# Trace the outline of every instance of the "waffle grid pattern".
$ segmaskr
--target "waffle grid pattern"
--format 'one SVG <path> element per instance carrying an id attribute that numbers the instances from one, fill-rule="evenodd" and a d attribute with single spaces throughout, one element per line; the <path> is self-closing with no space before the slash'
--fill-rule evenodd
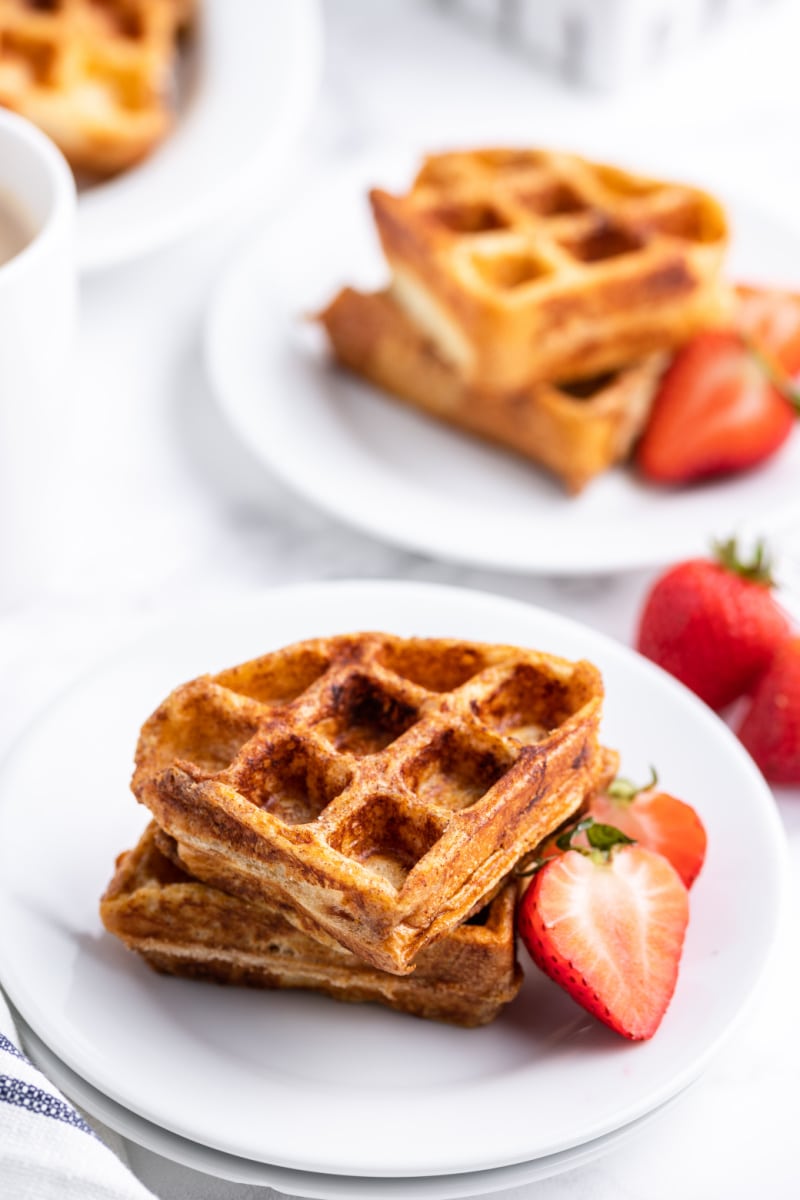
<path id="1" fill-rule="evenodd" d="M 652 180 L 566 154 L 540 150 L 487 150 L 443 154 L 426 159 L 409 193 L 398 197 L 376 189 L 370 195 L 385 254 L 395 273 L 395 295 L 434 336 L 447 357 L 472 381 L 491 388 L 513 388 L 541 379 L 572 380 L 609 370 L 682 340 L 699 325 L 725 312 L 728 299 L 718 285 L 718 272 L 727 242 L 726 217 L 715 199 L 698 189 Z"/>
<path id="2" fill-rule="evenodd" d="M 534 383 L 512 392 L 489 393 L 466 383 L 438 353 L 388 292 L 366 294 L 345 287 L 319 316 L 338 361 L 381 388 L 433 417 L 494 442 L 550 469 L 573 495 L 581 491 L 595 476 L 626 457 L 644 426 L 664 363 L 664 356 L 656 354 L 601 376 L 568 384 Z"/>
<path id="3" fill-rule="evenodd" d="M 249 899 L 281 899 L 313 937 L 323 930 L 377 967 L 403 974 L 421 947 L 459 924 L 494 891 L 517 860 L 581 805 L 599 770 L 597 735 L 603 685 L 594 667 L 509 647 L 365 634 L 303 643 L 177 689 L 142 728 L 133 787 L 163 829 L 177 840 L 181 863 L 193 876 Z"/>
<path id="4" fill-rule="evenodd" d="M 113 173 L 141 159 L 168 133 L 173 117 L 175 51 L 178 37 L 190 25 L 195 0 L 0 0 L 0 104 L 27 116 L 55 140 L 75 169 L 100 175 Z"/>

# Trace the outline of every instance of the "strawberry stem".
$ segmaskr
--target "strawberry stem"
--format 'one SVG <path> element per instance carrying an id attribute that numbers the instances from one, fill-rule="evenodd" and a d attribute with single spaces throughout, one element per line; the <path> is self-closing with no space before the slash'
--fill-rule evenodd
<path id="1" fill-rule="evenodd" d="M 513 874 L 515 878 L 529 878 L 535 875 L 549 862 L 554 861 L 557 855 L 551 855 L 544 858 L 535 858 L 528 863 L 524 868 L 519 867 L 515 868 Z"/>
<path id="2" fill-rule="evenodd" d="M 575 825 L 564 832 L 556 841 L 558 848 L 564 851 L 574 850 L 598 860 L 598 855 L 606 862 L 612 850 L 619 845 L 634 844 L 634 840 L 613 825 L 598 822 L 590 815 L 583 818 Z M 573 839 L 582 832 L 586 834 L 588 848 L 573 844 Z"/>
<path id="3" fill-rule="evenodd" d="M 597 822 L 593 822 L 586 830 L 587 839 L 593 850 L 608 853 L 617 845 L 630 845 L 636 840 L 630 837 L 613 825 Z"/>
<path id="4" fill-rule="evenodd" d="M 773 564 L 769 556 L 765 541 L 761 539 L 757 542 L 751 562 L 746 562 L 741 558 L 736 538 L 732 537 L 726 541 L 713 543 L 714 554 L 721 566 L 744 579 L 768 588 L 774 586 L 774 579 L 772 571 Z"/>
<path id="5" fill-rule="evenodd" d="M 572 848 L 572 840 L 575 836 L 588 829 L 594 824 L 594 818 L 590 815 L 578 821 L 575 825 L 570 827 L 560 835 L 556 842 L 557 847 L 562 851 L 566 851 Z"/>
<path id="6" fill-rule="evenodd" d="M 655 767 L 650 765 L 651 777 L 644 785 L 638 785 L 625 777 L 618 777 L 607 787 L 607 795 L 625 805 L 629 804 L 634 801 L 637 796 L 656 787 L 658 783 L 658 775 Z"/>
<path id="7" fill-rule="evenodd" d="M 587 815 L 565 830 L 557 839 L 555 844 L 561 852 L 573 850 L 591 858 L 596 862 L 607 862 L 616 846 L 636 844 L 634 840 L 613 825 L 597 822 L 591 815 Z M 513 873 L 516 878 L 525 878 L 534 876 L 549 863 L 559 858 L 560 854 L 554 854 L 544 857 L 537 857 L 516 867 Z M 573 839 L 581 833 L 586 833 L 587 846 L 573 845 Z"/>
<path id="8" fill-rule="evenodd" d="M 800 417 L 800 389 L 787 382 L 785 385 L 779 388 L 797 416 Z"/>
<path id="9" fill-rule="evenodd" d="M 784 371 L 770 360 L 765 354 L 746 338 L 742 338 L 746 348 L 775 389 L 782 395 L 793 409 L 796 415 L 800 416 L 800 390 L 794 387 Z"/>

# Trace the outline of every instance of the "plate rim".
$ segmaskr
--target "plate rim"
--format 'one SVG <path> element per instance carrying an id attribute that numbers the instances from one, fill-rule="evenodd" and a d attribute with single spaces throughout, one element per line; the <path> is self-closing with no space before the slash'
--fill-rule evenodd
<path id="1" fill-rule="evenodd" d="M 494 592 L 435 583 L 401 580 L 360 580 L 356 579 L 293 584 L 253 592 L 244 599 L 212 602 L 197 609 L 193 617 L 203 623 L 240 613 L 262 615 L 274 596 L 290 601 L 297 596 L 310 596 L 322 612 L 325 594 L 356 592 L 396 602 L 396 593 L 418 593 L 421 600 L 436 594 L 446 603 L 477 602 L 482 610 L 501 608 L 495 619 L 502 620 L 502 609 L 551 626 L 547 636 L 576 634 L 643 673 L 693 711 L 697 719 L 720 734 L 761 797 L 762 828 L 773 854 L 774 909 L 768 937 L 760 942 L 760 961 L 756 974 L 751 976 L 738 1007 L 698 1054 L 677 1073 L 648 1094 L 648 1101 L 631 1103 L 583 1141 L 590 1141 L 625 1125 L 664 1103 L 698 1078 L 753 1005 L 766 976 L 778 942 L 781 912 L 785 909 L 789 872 L 789 859 L 784 830 L 770 790 L 740 743 L 722 721 L 683 685 L 615 638 L 560 613 Z M 108 1097 L 145 1119 L 189 1140 L 201 1141 L 174 1123 L 170 1123 L 132 1103 L 130 1097 L 118 1094 L 120 1083 L 99 1078 L 62 1045 L 57 1022 L 21 997 L 25 985 L 13 976 L 9 984 L 7 958 L 0 943 L 0 975 L 10 999 L 36 1034 L 67 1066 Z M 144 632 L 121 643 L 51 699 L 16 738 L 0 762 L 0 815 L 7 799 L 3 794 L 6 773 L 36 735 L 39 724 L 69 701 L 69 697 L 128 660 L 137 645 L 168 632 L 179 618 L 175 612 L 150 621 Z M 415 1166 L 413 1175 L 461 1174 L 504 1167 L 558 1153 L 582 1142 L 571 1135 L 531 1159 L 530 1147 L 462 1168 Z M 317 1165 L 297 1166 L 289 1160 L 274 1165 L 319 1174 L 373 1176 L 372 1167 L 339 1169 Z M 253 1157 L 227 1145 L 204 1142 L 214 1149 L 240 1157 Z M 391 1175 L 406 1178 L 410 1172 L 399 1169 Z M 5 903 L 0 879 L 0 908 Z"/>
<path id="2" fill-rule="evenodd" d="M 68 1091 L 76 1080 L 75 1103 L 119 1135 L 192 1170 L 207 1171 L 215 1162 L 229 1172 L 239 1163 L 246 1164 L 246 1174 L 217 1172 L 220 1178 L 245 1185 L 267 1186 L 315 1200 L 353 1200 L 343 1189 L 356 1187 L 360 1199 L 367 1186 L 391 1200 L 454 1200 L 455 1196 L 477 1200 L 489 1194 L 541 1181 L 590 1164 L 610 1152 L 682 1100 L 695 1081 L 656 1108 L 611 1133 L 550 1156 L 497 1168 L 435 1176 L 381 1177 L 336 1175 L 298 1170 L 250 1160 L 202 1145 L 154 1124 L 101 1092 L 61 1061 L 18 1014 L 13 1014 L 22 1027 L 23 1046 L 36 1066 L 71 1099 Z M 470 1190 L 448 1188 L 447 1184 L 466 1182 Z M 181 1157 L 173 1157 L 168 1150 L 177 1141 Z M 37 1054 L 29 1053 L 32 1044 Z"/>
<path id="3" fill-rule="evenodd" d="M 320 85 L 323 59 L 323 22 L 321 0 L 294 0 L 291 4 L 281 6 L 282 17 L 292 34 L 290 46 L 294 62 L 280 103 L 285 110 L 256 150 L 231 173 L 221 178 L 200 197 L 193 197 L 191 204 L 184 202 L 143 227 L 120 231 L 113 240 L 105 239 L 98 244 L 81 232 L 79 223 L 76 236 L 76 264 L 80 277 L 91 278 L 154 253 L 168 245 L 190 237 L 224 211 L 234 196 L 249 188 L 251 179 L 257 181 L 266 163 L 274 162 L 276 174 L 311 116 Z M 81 200 L 78 196 L 78 213 L 80 217 Z M 169 153 L 167 142 L 163 152 Z"/>

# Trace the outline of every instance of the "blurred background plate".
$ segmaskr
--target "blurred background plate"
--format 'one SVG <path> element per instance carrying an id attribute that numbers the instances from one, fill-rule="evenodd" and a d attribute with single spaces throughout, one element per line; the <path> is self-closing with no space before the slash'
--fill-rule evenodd
<path id="1" fill-rule="evenodd" d="M 136 258 L 196 229 L 235 199 L 257 197 L 279 182 L 290 151 L 312 109 L 321 69 L 321 22 L 317 0 L 292 0 L 291 4 L 265 3 L 261 0 L 201 0 L 199 26 L 181 65 L 180 110 L 175 129 L 149 159 L 109 181 L 83 189 L 78 204 L 78 264 L 87 273 Z"/>
<path id="2" fill-rule="evenodd" d="M 443 559 L 510 571 L 574 575 L 652 566 L 706 550 L 711 535 L 727 534 L 741 521 L 767 519 L 793 500 L 800 466 L 800 433 L 761 469 L 704 485 L 672 490 L 645 485 L 625 466 L 607 472 L 572 499 L 539 467 L 420 415 L 345 372 L 331 369 L 321 331 L 308 319 L 346 283 L 365 288 L 380 287 L 387 277 L 365 198 L 369 185 L 403 189 L 410 183 L 417 154 L 360 162 L 347 176 L 318 184 L 293 212 L 269 230 L 234 263 L 213 302 L 207 326 L 207 360 L 211 381 L 222 410 L 242 441 L 265 466 L 328 513 L 387 542 Z M 800 231 L 740 194 L 724 195 L 734 228 L 728 276 L 753 282 L 800 283 Z M 626 155 L 624 165 L 658 174 L 657 156 L 651 151 L 644 162 Z"/>

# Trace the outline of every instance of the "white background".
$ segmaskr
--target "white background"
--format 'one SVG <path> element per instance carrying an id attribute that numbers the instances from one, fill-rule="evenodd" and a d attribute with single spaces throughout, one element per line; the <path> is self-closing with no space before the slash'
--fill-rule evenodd
<path id="1" fill-rule="evenodd" d="M 398 577 L 461 583 L 520 597 L 578 618 L 629 643 L 651 573 L 570 582 L 519 577 L 444 565 L 390 548 L 331 522 L 264 476 L 220 419 L 203 377 L 201 354 L 202 316 L 230 254 L 268 220 L 311 189 L 321 189 L 357 155 L 396 144 L 427 149 L 454 143 L 543 142 L 619 154 L 658 155 L 677 171 L 762 197 L 800 226 L 800 94 L 796 63 L 800 39 L 800 6 L 785 0 L 618 96 L 569 91 L 527 61 L 419 0 L 330 0 L 326 7 L 326 67 L 315 116 L 279 189 L 267 199 L 244 196 L 242 208 L 178 247 L 84 283 L 76 383 L 65 399 L 72 411 L 71 438 L 64 448 L 62 494 L 45 551 L 52 565 L 49 586 L 0 625 L 0 739 L 7 743 L 51 693 L 157 614 L 275 584 L 321 578 Z M 667 1114 L 598 1164 L 509 1194 L 519 1197 L 660 1200 L 675 1196 L 735 1198 L 764 1194 L 780 1199 L 800 1195 L 800 1174 L 795 1153 L 800 1056 L 796 1028 L 797 969 L 792 928 L 757 1008 L 707 1075 Z M 259 1192 L 199 1178 L 130 1147 L 131 1163 L 159 1197 L 246 1197 Z M 785 792 L 778 800 L 791 840 L 795 876 L 800 872 L 800 794 Z"/>

